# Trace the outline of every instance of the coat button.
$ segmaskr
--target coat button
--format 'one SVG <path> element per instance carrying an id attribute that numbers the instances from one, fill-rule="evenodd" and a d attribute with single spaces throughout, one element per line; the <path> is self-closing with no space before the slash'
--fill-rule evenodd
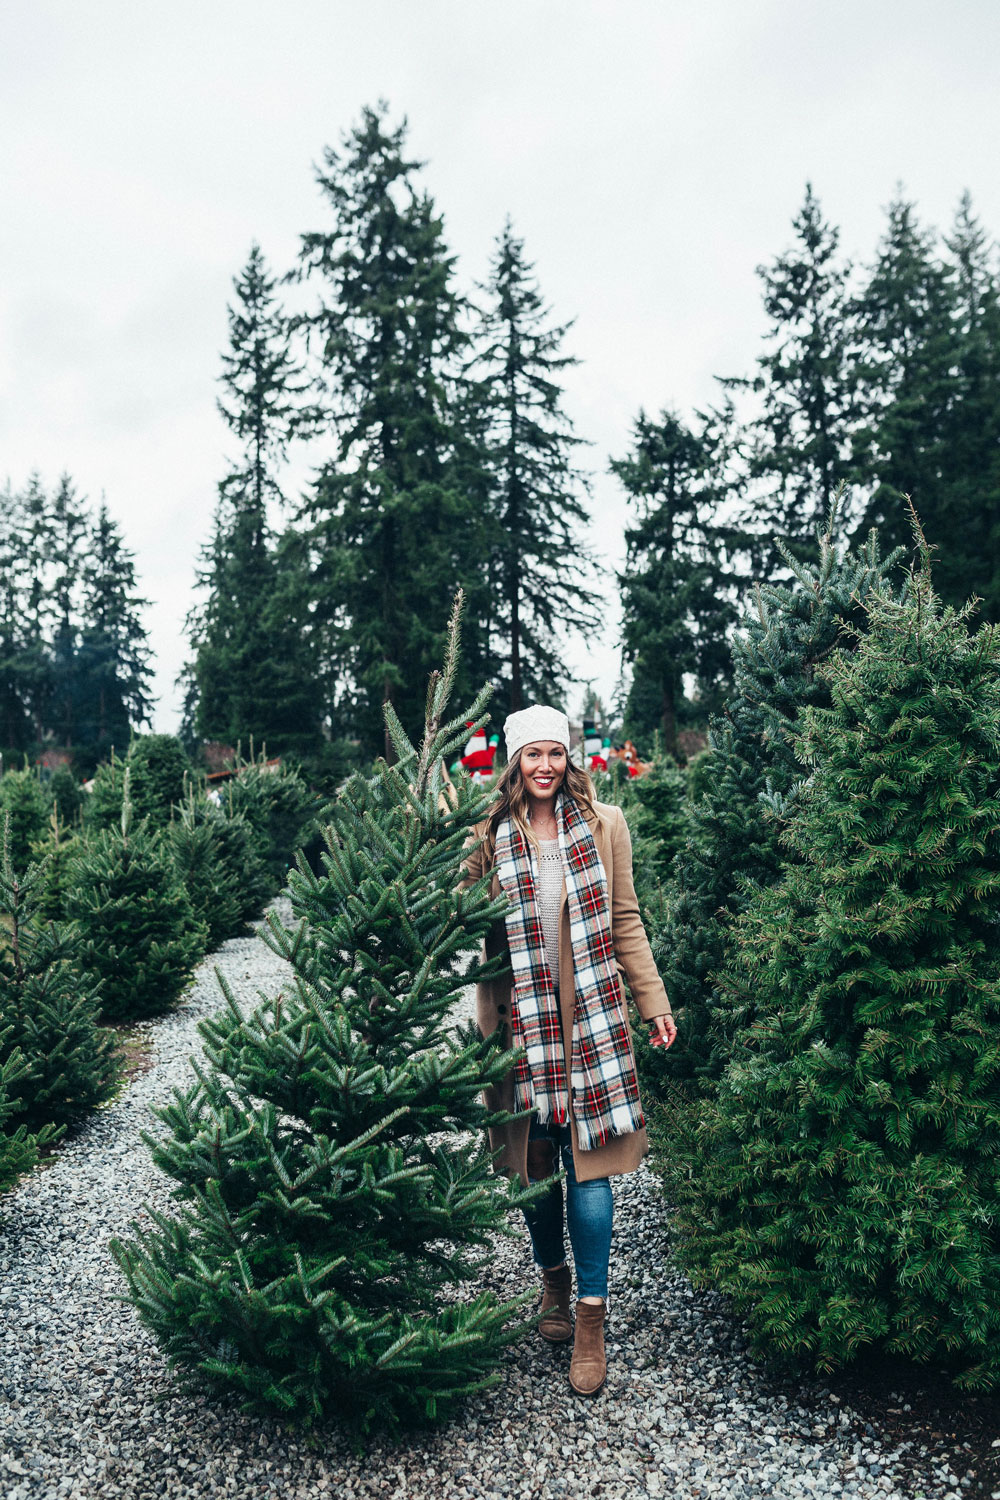
<path id="1" fill-rule="evenodd" d="M 497 1010 L 498 1014 L 502 1015 L 506 1015 L 507 1011 L 507 1007 L 504 1005 L 498 1005 Z"/>

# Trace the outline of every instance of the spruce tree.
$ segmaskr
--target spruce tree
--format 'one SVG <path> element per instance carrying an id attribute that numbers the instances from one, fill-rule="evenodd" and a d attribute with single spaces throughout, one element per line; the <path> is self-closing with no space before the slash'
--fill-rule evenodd
<path id="1" fill-rule="evenodd" d="M 81 595 L 81 554 L 86 558 L 89 523 L 89 508 L 77 491 L 69 474 L 63 473 L 49 504 L 48 515 L 46 561 L 49 574 L 47 585 L 53 619 L 51 701 L 46 712 L 46 727 L 52 730 L 57 744 L 71 746 L 76 742 L 79 699 L 79 635 Z"/>
<path id="2" fill-rule="evenodd" d="M 783 836 L 786 863 L 779 881 L 753 901 L 738 922 L 720 983 L 729 996 L 725 1067 L 716 1096 L 701 1101 L 695 1131 L 672 1142 L 684 1260 L 697 1279 L 733 1294 L 761 1349 L 808 1358 L 825 1370 L 877 1347 L 950 1366 L 963 1384 L 977 1389 L 1000 1383 L 1000 932 L 1000 643 L 990 626 L 970 633 L 967 612 L 941 607 L 932 591 L 925 547 L 904 601 L 871 591 L 854 652 L 836 652 L 820 670 L 833 701 L 804 711 L 797 747 L 805 782 Z"/>
<path id="3" fill-rule="evenodd" d="M 33 857 L 39 868 L 38 874 L 37 907 L 41 917 L 50 922 L 66 921 L 68 897 L 73 876 L 73 868 L 81 848 L 81 834 L 68 830 L 55 806 L 50 815 L 48 829 L 45 836 L 33 845 Z"/>
<path id="4" fill-rule="evenodd" d="M 828 687 L 817 669 L 833 650 L 845 625 L 859 621 L 861 606 L 871 593 L 887 589 L 886 575 L 900 554 L 882 561 L 874 532 L 860 551 L 850 552 L 834 538 L 838 512 L 833 506 L 813 563 L 801 563 L 778 542 L 794 582 L 760 586 L 733 644 L 734 689 L 722 715 L 713 719 L 704 793 L 692 804 L 689 835 L 675 862 L 661 917 L 654 923 L 650 942 L 673 1007 L 678 1011 L 679 1041 L 669 1052 L 657 1051 L 655 1066 L 662 1078 L 715 1074 L 718 1069 L 708 1022 L 718 1001 L 714 976 L 726 956 L 733 919 L 745 906 L 753 889 L 773 883 L 782 865 L 772 807 L 793 792 L 802 775 L 792 747 L 792 732 L 803 707 L 827 701 Z"/>
<path id="5" fill-rule="evenodd" d="M 195 915 L 206 930 L 206 950 L 213 951 L 224 941 L 242 930 L 244 923 L 244 898 L 239 886 L 245 874 L 234 869 L 223 859 L 216 820 L 204 812 L 192 789 L 187 800 L 172 819 L 167 835 L 175 871 L 189 899 Z M 226 821 L 221 813 L 217 821 Z"/>
<path id="6" fill-rule="evenodd" d="M 975 216 L 969 194 L 964 194 L 947 242 L 949 279 L 952 287 L 958 351 L 957 390 L 946 415 L 947 466 L 944 477 L 949 489 L 950 525 L 939 537 L 934 583 L 945 599 L 954 602 L 971 594 L 982 598 L 985 618 L 1000 621 L 1000 269 L 997 262 L 997 248 Z"/>
<path id="7" fill-rule="evenodd" d="M 0 819 L 6 826 L 10 857 L 16 868 L 23 870 L 31 860 L 36 843 L 43 838 L 48 820 L 48 806 L 36 772 L 26 767 L 22 770 L 9 770 L 0 780 Z"/>
<path id="8" fill-rule="evenodd" d="M 14 491 L 8 483 L 2 498 L 4 524 L 0 531 L 0 746 L 5 751 L 23 753 L 41 740 L 45 729 L 45 714 L 51 691 L 51 656 L 48 644 L 50 617 L 44 575 L 47 540 L 47 500 L 38 475 L 33 473 L 23 491 Z"/>
<path id="9" fill-rule="evenodd" d="M 475 356 L 469 368 L 480 413 L 479 439 L 490 483 L 489 514 L 495 529 L 490 541 L 493 608 L 490 633 L 498 639 L 496 653 L 503 680 L 500 711 L 517 711 L 527 701 L 557 697 L 565 685 L 553 643 L 567 627 L 586 637 L 597 629 L 601 616 L 594 584 L 594 565 L 582 536 L 588 521 L 586 480 L 573 461 L 580 442 L 562 405 L 562 373 L 578 362 L 562 350 L 570 325 L 555 325 L 541 295 L 534 269 L 508 220 L 498 241 L 488 283 L 480 289 L 488 300 L 474 335 Z"/>
<path id="10" fill-rule="evenodd" d="M 223 881 L 227 886 L 231 882 L 238 898 L 238 921 L 226 937 L 235 936 L 246 930 L 247 924 L 259 916 L 273 892 L 270 875 L 259 838 L 247 820 L 224 799 L 219 806 L 208 798 L 196 800 L 194 812 L 196 821 L 206 823 L 211 829 L 217 857 L 223 871 Z"/>
<path id="11" fill-rule="evenodd" d="M 60 765 L 55 768 L 46 786 L 47 793 L 60 820 L 63 825 L 74 825 L 79 821 L 84 796 L 79 783 L 68 766 Z"/>
<path id="12" fill-rule="evenodd" d="M 121 818 L 126 760 L 117 755 L 113 747 L 110 757 L 98 766 L 84 804 L 82 820 L 87 830 L 113 827 Z"/>
<path id="13" fill-rule="evenodd" d="M 217 406 L 242 450 L 220 485 L 212 538 L 204 552 L 200 582 L 207 595 L 187 622 L 196 654 L 189 668 L 195 704 L 194 727 L 200 737 L 234 745 L 252 735 L 279 751 L 309 752 L 317 746 L 320 718 L 313 662 L 303 608 L 289 608 L 286 555 L 279 550 L 271 513 L 285 503 L 279 481 L 291 438 L 307 429 L 315 416 L 303 400 L 306 384 L 292 350 L 291 333 L 275 293 L 276 284 L 256 243 L 240 276 L 234 280 L 235 301 L 229 307 L 229 349 L 223 356 L 223 396 Z"/>
<path id="14" fill-rule="evenodd" d="M 26 1067 L 17 1079 L 7 1082 L 8 1099 L 18 1121 L 35 1131 L 47 1124 L 63 1125 L 75 1120 L 112 1095 L 118 1074 L 113 1038 L 98 1025 L 99 999 L 96 981 L 78 966 L 77 942 L 73 934 L 49 922 L 40 906 L 44 870 L 36 866 L 24 874 L 15 871 L 5 839 L 0 880 L 0 918 L 5 932 L 0 954 L 0 1023 L 6 1038 L 0 1045 L 0 1063 L 19 1052 Z"/>
<path id="15" fill-rule="evenodd" d="M 775 537 L 783 539 L 800 556 L 811 552 L 814 535 L 823 528 L 836 492 L 857 477 L 851 440 L 858 421 L 858 382 L 848 309 L 849 265 L 840 258 L 838 229 L 826 221 L 810 184 L 794 225 L 794 245 L 770 265 L 757 268 L 764 289 L 764 309 L 771 322 L 754 377 L 722 382 L 732 392 L 746 392 L 756 404 L 745 422 L 740 446 L 746 454 L 744 523 L 756 571 L 768 576 L 783 560 L 772 544 Z"/>
<path id="16" fill-rule="evenodd" d="M 441 622 L 458 581 L 480 595 L 489 557 L 476 491 L 471 483 L 458 380 L 468 341 L 460 326 L 461 302 L 454 287 L 454 259 L 445 246 L 442 219 L 416 178 L 420 165 L 406 154 L 406 126 L 389 127 L 386 105 L 366 110 L 339 150 L 327 148 L 317 180 L 333 217 L 330 228 L 303 234 L 298 276 L 319 291 L 319 305 L 299 318 L 317 362 L 325 412 L 337 445 L 302 508 L 311 557 L 317 659 L 324 667 L 322 694 L 340 731 L 348 725 L 366 754 L 395 754 L 384 723 L 383 704 L 392 702 L 409 733 L 416 734 L 423 717 L 420 684 L 443 650 Z M 483 659 L 478 612 L 472 620 L 460 673 L 460 691 L 468 679 L 467 661 Z"/>
<path id="17" fill-rule="evenodd" d="M 119 828 L 102 828 L 82 847 L 72 867 L 67 916 L 76 924 L 81 940 L 79 965 L 101 983 L 101 1013 L 107 1020 L 126 1021 L 161 1012 L 173 1004 L 189 980 L 193 966 L 204 953 L 205 932 L 176 873 L 163 833 L 151 830 L 146 819 L 134 824 L 130 789 L 131 770 L 126 766 L 123 775 L 123 794 Z"/>
<path id="18" fill-rule="evenodd" d="M 149 719 L 149 650 L 139 616 L 143 601 L 136 597 L 134 566 L 103 503 L 96 520 L 66 473 L 50 496 L 35 474 L 21 492 L 7 491 L 3 498 L 5 527 L 0 537 L 0 746 L 28 750 L 47 742 L 72 748 L 77 769 L 89 770 L 112 743 L 127 744 L 130 727 Z"/>
<path id="19" fill-rule="evenodd" d="M 931 543 L 940 547 L 942 580 L 954 602 L 967 596 L 960 560 L 964 553 L 960 528 L 965 518 L 952 511 L 949 410 L 959 393 L 957 377 L 960 343 L 955 323 L 955 291 L 931 233 L 919 224 L 914 204 L 899 196 L 889 205 L 887 226 L 866 283 L 853 302 L 852 319 L 859 349 L 858 374 L 864 420 L 854 437 L 855 456 L 873 485 L 859 524 L 859 534 L 876 525 L 887 546 L 904 545 L 910 540 L 904 497 L 912 498 Z"/>
<path id="20" fill-rule="evenodd" d="M 40 1134 L 31 1135 L 25 1123 L 10 1124 L 11 1118 L 16 1112 L 17 1104 L 10 1099 L 30 1071 L 20 1051 L 15 1050 L 6 1056 L 7 1042 L 12 1030 L 0 1024 L 0 1060 L 0 1080 L 0 1193 L 4 1192 L 20 1176 L 30 1171 L 37 1164 L 39 1148 L 53 1142 L 61 1132 L 53 1126 L 46 1126 Z"/>
<path id="21" fill-rule="evenodd" d="M 134 820 L 148 819 L 151 828 L 163 830 L 169 823 L 174 809 L 182 804 L 186 796 L 187 779 L 191 773 L 190 761 L 178 736 L 163 734 L 150 734 L 133 738 L 123 760 L 114 755 L 98 768 L 86 807 L 86 823 L 93 828 L 110 828 L 120 824 L 127 775 Z"/>
<path id="22" fill-rule="evenodd" d="M 291 965 L 288 982 L 246 1015 L 227 991 L 227 1010 L 202 1026 L 208 1062 L 197 1062 L 193 1086 L 159 1113 L 168 1134 L 150 1143 L 157 1163 L 171 1178 L 180 1207 L 113 1247 L 141 1316 L 180 1369 L 199 1381 L 238 1392 L 249 1404 L 301 1419 L 338 1418 L 352 1436 L 448 1417 L 465 1394 L 492 1383 L 498 1352 L 517 1330 L 509 1326 L 513 1307 L 489 1292 L 460 1295 L 489 1259 L 491 1236 L 508 1231 L 508 1211 L 523 1195 L 493 1170 L 481 1133 L 489 1118 L 480 1094 L 506 1072 L 511 1059 L 473 1026 L 454 1023 L 453 1008 L 465 985 L 498 969 L 479 960 L 481 942 L 501 911 L 484 882 L 458 890 L 464 848 L 491 795 L 460 777 L 449 797 L 443 769 L 468 736 L 467 721 L 482 722 L 485 688 L 469 711 L 442 722 L 459 659 L 455 612 L 445 672 L 432 677 L 421 753 L 413 751 L 390 705 L 385 711 L 397 762 L 349 779 L 332 808 L 323 868 L 317 876 L 302 863 L 290 882 L 296 926 L 287 930 L 272 912 L 264 938 Z"/>
<path id="23" fill-rule="evenodd" d="M 147 631 L 141 617 L 148 602 L 138 595 L 134 558 L 125 546 L 121 530 L 102 502 L 90 528 L 82 572 L 82 596 L 80 606 L 80 639 L 76 680 L 76 735 L 81 758 L 89 768 L 108 755 L 112 746 L 127 750 L 131 731 L 150 722 L 153 704 L 149 692 L 153 669 Z"/>
<path id="24" fill-rule="evenodd" d="M 289 868 L 299 851 L 312 838 L 321 804 L 298 771 L 286 763 L 269 766 L 262 755 L 248 762 L 238 758 L 236 765 L 237 774 L 228 782 L 224 796 L 229 813 L 242 818 L 252 831 L 259 857 L 263 863 L 269 896 L 273 896 L 284 886 Z"/>
<path id="25" fill-rule="evenodd" d="M 625 810 L 633 845 L 633 864 L 636 888 L 640 901 L 649 909 L 660 906 L 664 890 L 672 875 L 675 859 L 687 836 L 689 819 L 686 803 L 686 776 L 669 758 L 656 754 L 649 769 L 642 776 L 628 781 L 631 795 Z"/>
<path id="26" fill-rule="evenodd" d="M 726 531 L 719 516 L 726 489 L 719 475 L 717 452 L 719 442 L 708 421 L 696 435 L 668 411 L 656 422 L 641 411 L 633 427 L 633 448 L 628 456 L 610 464 L 638 513 L 626 532 L 627 553 L 625 570 L 618 576 L 622 592 L 624 657 L 633 664 L 633 685 L 625 711 L 631 722 L 647 683 L 656 706 L 656 724 L 664 751 L 676 760 L 678 720 L 684 698 L 684 676 L 693 676 L 701 703 L 709 704 L 725 685 L 731 658 L 725 634 L 735 615 L 724 570 Z"/>

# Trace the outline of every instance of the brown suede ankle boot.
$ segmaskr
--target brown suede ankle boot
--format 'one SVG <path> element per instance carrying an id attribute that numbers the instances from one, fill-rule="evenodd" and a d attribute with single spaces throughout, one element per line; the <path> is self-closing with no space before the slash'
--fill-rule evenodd
<path id="1" fill-rule="evenodd" d="M 550 1270 L 542 1270 L 543 1292 L 541 1306 L 541 1319 L 538 1326 L 541 1336 L 549 1342 L 560 1343 L 568 1341 L 572 1333 L 570 1314 L 571 1284 L 571 1273 L 568 1265 Z"/>
<path id="2" fill-rule="evenodd" d="M 579 1394 L 587 1396 L 596 1394 L 604 1383 L 607 1371 L 604 1346 L 603 1330 L 606 1313 L 606 1301 L 596 1304 L 576 1301 L 576 1328 L 574 1345 L 569 1373 L 570 1386 Z"/>

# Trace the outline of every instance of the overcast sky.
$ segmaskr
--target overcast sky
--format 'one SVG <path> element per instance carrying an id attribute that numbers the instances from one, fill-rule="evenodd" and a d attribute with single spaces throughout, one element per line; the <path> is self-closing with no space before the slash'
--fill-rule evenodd
<path id="1" fill-rule="evenodd" d="M 173 0 L 4 0 L 0 12 L 0 474 L 19 486 L 34 468 L 49 482 L 68 469 L 94 502 L 104 494 L 136 556 L 158 663 L 156 728 L 175 730 L 179 713 L 173 682 L 184 658 L 183 619 L 230 443 L 214 407 L 232 280 L 256 237 L 276 270 L 292 265 L 300 232 L 328 225 L 313 176 L 322 153 L 380 96 L 410 121 L 410 140 L 468 282 L 484 275 L 494 237 L 509 211 L 558 318 L 577 318 L 569 346 L 583 363 L 568 378 L 568 405 L 594 468 L 594 540 L 609 566 L 620 564 L 625 508 L 605 464 L 624 450 L 637 408 L 691 407 L 713 400 L 713 377 L 747 370 L 764 324 L 754 267 L 784 249 L 809 179 L 852 256 L 870 257 L 896 183 L 902 182 L 929 223 L 946 228 L 966 187 L 991 231 L 1000 232 L 998 161 L 1000 9 L 995 0 L 378 0 Z M 571 664 L 608 691 L 617 673 L 617 614 L 609 602 L 606 638 L 596 653 L 570 646 Z"/>

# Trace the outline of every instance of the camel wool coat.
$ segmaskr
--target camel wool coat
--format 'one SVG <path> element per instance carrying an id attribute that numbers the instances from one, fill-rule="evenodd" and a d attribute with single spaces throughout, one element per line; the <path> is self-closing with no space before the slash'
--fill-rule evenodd
<path id="1" fill-rule="evenodd" d="M 647 1021 L 671 1011 L 664 986 L 656 969 L 640 913 L 633 880 L 631 839 L 621 808 L 597 802 L 595 822 L 583 808 L 607 877 L 614 951 L 619 973 L 624 973 L 641 1018 Z M 580 1149 L 570 1108 L 575 1173 L 579 1182 L 634 1171 L 649 1148 L 645 1129 L 613 1138 L 595 1150 Z M 510 972 L 477 986 L 477 1020 L 481 1034 L 486 1037 L 502 1027 L 507 1048 L 511 1046 L 511 1001 L 512 979 Z M 526 1157 L 530 1116 L 489 1131 L 498 1171 L 516 1174 L 527 1183 Z M 571 1053 L 575 991 L 568 979 L 574 969 L 565 887 L 559 917 L 560 1002 L 564 1050 L 567 1060 Z M 487 1088 L 483 1098 L 488 1109 L 514 1112 L 514 1079 L 511 1071 L 500 1088 Z M 501 917 L 486 937 L 486 957 L 509 954 L 505 922 Z M 462 885 L 469 885 L 484 875 L 484 849 L 473 849 L 464 863 L 468 874 Z M 490 890 L 495 899 L 502 894 L 495 869 Z M 483 837 L 485 824 L 476 829 L 477 840 Z"/>

